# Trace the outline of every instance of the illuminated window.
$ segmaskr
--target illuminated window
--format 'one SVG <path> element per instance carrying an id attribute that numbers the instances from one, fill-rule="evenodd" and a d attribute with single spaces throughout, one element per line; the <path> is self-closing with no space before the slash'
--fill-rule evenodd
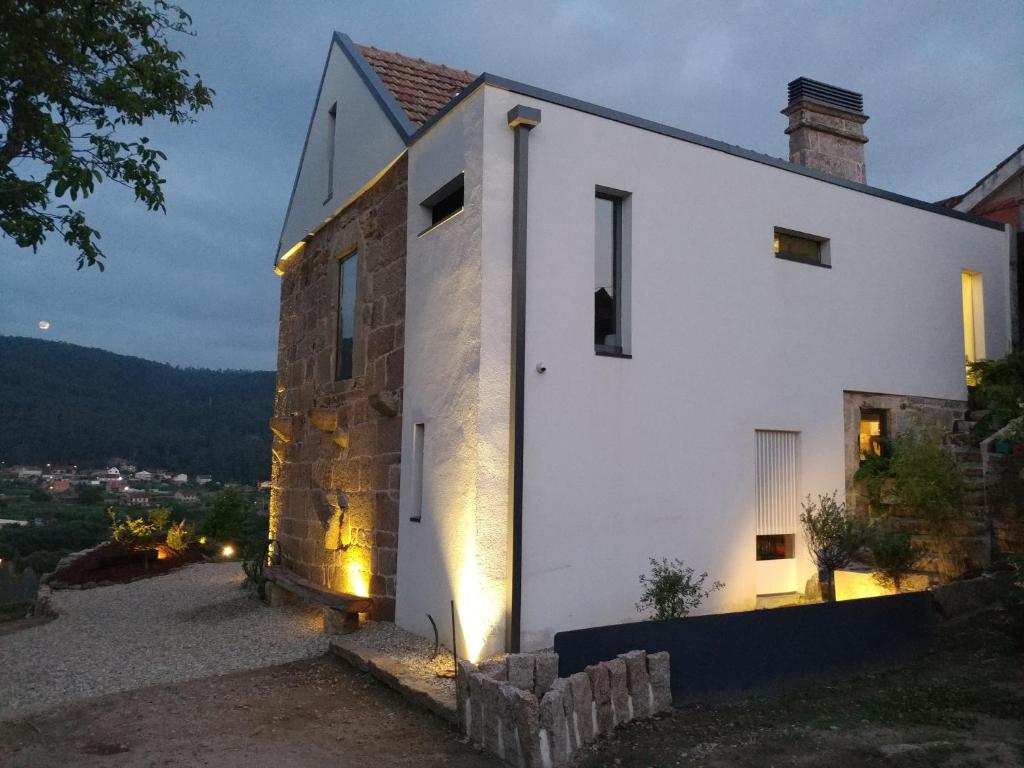
<path id="1" fill-rule="evenodd" d="M 358 273 L 358 253 L 353 252 L 341 261 L 338 270 L 337 321 L 336 380 L 344 380 L 353 378 L 353 357 L 356 297 Z"/>
<path id="2" fill-rule="evenodd" d="M 601 354 L 624 355 L 628 350 L 627 338 L 629 298 L 628 294 L 627 265 L 624 255 L 624 232 L 629 223 L 624 216 L 624 209 L 629 194 L 598 187 L 595 196 L 595 294 L 594 317 L 595 351 Z"/>
<path id="3" fill-rule="evenodd" d="M 773 534 L 771 535 L 757 535 L 756 540 L 756 560 L 761 561 L 767 560 L 790 559 L 794 557 L 795 534 Z"/>
<path id="4" fill-rule="evenodd" d="M 967 382 L 970 386 L 975 383 L 969 369 L 969 364 L 985 358 L 985 335 L 983 289 L 982 273 L 964 270 L 962 274 L 962 302 L 965 364 L 968 364 Z"/>
<path id="5" fill-rule="evenodd" d="M 820 266 L 830 267 L 828 240 L 820 237 L 793 232 L 775 227 L 773 246 L 774 253 L 777 258 Z"/>
<path id="6" fill-rule="evenodd" d="M 445 184 L 421 203 L 421 207 L 429 213 L 429 222 L 428 230 L 452 217 L 464 209 L 464 174 L 460 174 Z"/>
<path id="7" fill-rule="evenodd" d="M 863 409 L 861 412 L 858 439 L 859 458 L 862 462 L 869 455 L 882 456 L 884 449 L 884 443 L 887 437 L 887 415 L 885 411 Z"/>

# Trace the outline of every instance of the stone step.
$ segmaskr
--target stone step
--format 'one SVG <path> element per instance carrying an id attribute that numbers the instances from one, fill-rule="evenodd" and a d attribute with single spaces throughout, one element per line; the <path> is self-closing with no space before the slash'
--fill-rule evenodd
<path id="1" fill-rule="evenodd" d="M 982 420 L 986 418 L 991 412 L 987 409 L 981 409 L 977 410 L 972 410 L 968 411 L 967 415 L 967 419 L 977 422 Z"/>
<path id="2" fill-rule="evenodd" d="M 971 432 L 977 422 L 964 419 L 957 419 L 954 423 L 953 431 L 957 434 L 967 434 Z"/>

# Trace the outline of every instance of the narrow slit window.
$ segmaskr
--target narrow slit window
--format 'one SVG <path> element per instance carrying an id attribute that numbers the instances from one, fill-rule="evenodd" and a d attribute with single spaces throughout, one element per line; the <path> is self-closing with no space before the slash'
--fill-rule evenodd
<path id="1" fill-rule="evenodd" d="M 421 207 L 429 213 L 429 224 L 426 231 L 452 217 L 464 208 L 464 174 L 460 174 L 445 184 L 421 203 Z"/>
<path id="2" fill-rule="evenodd" d="M 595 351 L 600 354 L 624 354 L 627 350 L 625 331 L 628 319 L 628 299 L 624 266 L 624 210 L 625 194 L 608 192 L 599 188 L 595 196 L 594 311 L 594 337 Z"/>
<path id="3" fill-rule="evenodd" d="M 333 195 L 334 167 L 335 163 L 336 139 L 337 115 L 337 102 L 330 107 L 328 114 L 328 131 L 326 152 L 327 184 L 325 203 L 330 200 Z"/>
<path id="4" fill-rule="evenodd" d="M 773 250 L 776 258 L 819 266 L 831 266 L 827 239 L 816 236 L 793 232 L 775 227 L 774 233 Z"/>
<path id="5" fill-rule="evenodd" d="M 976 383 L 970 368 L 970 364 L 985 358 L 985 339 L 983 285 L 982 273 L 965 270 L 962 273 L 962 296 L 963 318 L 964 350 L 965 363 L 967 371 L 967 383 L 972 386 Z"/>
<path id="6" fill-rule="evenodd" d="M 415 423 L 413 433 L 412 512 L 410 519 L 415 522 L 421 521 L 422 517 L 423 495 L 424 453 L 425 423 Z"/>
<path id="7" fill-rule="evenodd" d="M 354 252 L 340 262 L 338 272 L 337 325 L 336 380 L 344 380 L 353 378 L 353 364 L 356 298 L 358 274 L 358 253 Z"/>

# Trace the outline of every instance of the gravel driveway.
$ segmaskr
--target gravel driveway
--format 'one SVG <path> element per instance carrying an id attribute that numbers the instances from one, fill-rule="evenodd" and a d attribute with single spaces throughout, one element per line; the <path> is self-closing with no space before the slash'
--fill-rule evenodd
<path id="1" fill-rule="evenodd" d="M 128 584 L 84 590 L 54 591 L 53 604 L 60 614 L 57 620 L 0 637 L 0 721 L 90 697 L 163 683 L 171 683 L 242 670 L 260 668 L 323 654 L 327 648 L 319 609 L 295 606 L 270 610 L 239 587 L 244 575 L 238 562 L 192 565 L 165 575 Z"/>

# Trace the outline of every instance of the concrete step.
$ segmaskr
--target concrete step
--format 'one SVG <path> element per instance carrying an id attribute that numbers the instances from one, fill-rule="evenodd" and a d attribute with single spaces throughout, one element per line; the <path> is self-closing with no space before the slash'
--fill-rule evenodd
<path id="1" fill-rule="evenodd" d="M 978 410 L 972 410 L 968 411 L 967 415 L 967 419 L 977 422 L 982 420 L 986 418 L 990 413 L 990 411 L 986 409 L 980 409 Z"/>
<path id="2" fill-rule="evenodd" d="M 955 434 L 967 434 L 971 432 L 977 422 L 964 419 L 959 419 L 954 422 L 953 430 Z"/>

